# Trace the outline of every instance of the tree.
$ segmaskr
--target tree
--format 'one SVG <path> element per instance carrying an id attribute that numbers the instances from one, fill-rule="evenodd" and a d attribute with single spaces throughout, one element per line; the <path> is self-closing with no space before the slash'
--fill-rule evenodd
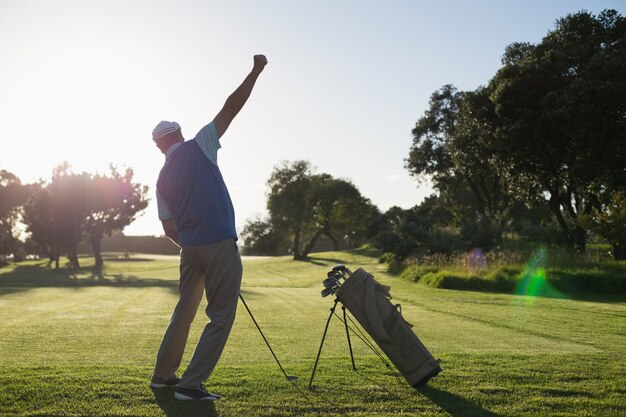
<path id="1" fill-rule="evenodd" d="M 428 110 L 413 129 L 414 140 L 406 166 L 417 179 L 431 178 L 440 196 L 448 200 L 456 214 L 456 221 L 466 238 L 487 245 L 497 242 L 505 226 L 513 224 L 513 212 L 520 213 L 520 202 L 530 209 L 547 204 L 572 247 L 584 251 L 587 232 L 580 218 L 605 209 L 613 192 L 626 190 L 626 87 L 626 20 L 614 10 L 606 10 L 596 16 L 584 11 L 558 20 L 556 26 L 539 44 L 515 43 L 508 46 L 502 60 L 502 67 L 488 85 L 471 92 L 458 92 L 452 85 L 446 85 L 432 95 Z"/>
<path id="2" fill-rule="evenodd" d="M 594 208 L 591 214 L 583 217 L 581 220 L 582 224 L 604 239 L 611 244 L 613 257 L 617 260 L 622 260 L 626 259 L 626 192 L 618 191 L 613 194 L 607 204 L 600 210 Z"/>
<path id="3" fill-rule="evenodd" d="M 258 219 L 247 223 L 245 233 L 247 240 L 256 246 L 279 245 L 287 238 L 291 241 L 291 251 L 295 259 L 304 259 L 313 249 L 320 236 L 325 235 L 333 242 L 335 250 L 339 250 L 339 240 L 346 238 L 352 245 L 361 242 L 366 236 L 371 221 L 378 215 L 378 211 L 369 200 L 363 197 L 355 186 L 349 181 L 334 178 L 328 174 L 315 174 L 309 162 L 305 161 L 282 162 L 275 167 L 267 183 L 269 189 L 267 203 L 270 218 L 266 221 Z M 273 251 L 276 246 L 270 246 Z"/>
<path id="4" fill-rule="evenodd" d="M 351 199 L 345 200 L 341 200 L 334 209 L 336 212 L 336 217 L 335 226 L 338 234 L 342 234 L 344 238 L 351 248 L 357 248 L 364 244 L 371 234 L 372 225 L 381 214 L 379 209 L 368 199 L 359 194 Z"/>
<path id="5" fill-rule="evenodd" d="M 439 188 L 450 182 L 455 176 L 455 172 L 452 159 L 452 153 L 449 148 L 459 110 L 462 95 L 453 85 L 445 85 L 431 95 L 429 106 L 424 115 L 417 122 L 412 132 L 413 140 L 408 159 L 405 160 L 405 166 L 411 175 L 420 181 L 426 177 L 430 177 L 434 184 L 435 188 Z"/>
<path id="6" fill-rule="evenodd" d="M 328 174 L 320 174 L 311 176 L 311 187 L 308 194 L 309 204 L 311 208 L 313 234 L 303 249 L 303 256 L 307 256 L 313 248 L 319 237 L 325 235 L 333 242 L 334 250 L 340 250 L 339 240 L 346 236 L 351 236 L 354 244 L 364 237 L 367 228 L 378 212 L 368 200 L 362 197 L 358 189 L 349 181 L 334 178 Z M 359 218 L 359 213 L 365 217 Z"/>
<path id="7" fill-rule="evenodd" d="M 57 250 L 65 251 L 73 268 L 80 268 L 78 256 L 77 248 L 82 236 L 82 224 L 88 213 L 86 198 L 88 193 L 90 176 L 86 173 L 77 174 L 72 172 L 69 164 L 65 162 L 53 170 L 52 181 L 48 186 L 51 198 L 52 208 L 50 215 L 52 219 L 52 232 Z M 58 254 L 57 256 L 57 268 L 58 266 Z"/>
<path id="8" fill-rule="evenodd" d="M 291 250 L 295 260 L 305 258 L 301 251 L 301 241 L 304 235 L 311 231 L 312 223 L 310 200 L 308 194 L 311 184 L 312 167 L 308 161 L 299 160 L 292 162 L 284 161 L 279 165 L 275 167 L 267 183 L 269 190 L 267 201 L 267 208 L 273 225 L 292 237 L 292 245 Z"/>
<path id="9" fill-rule="evenodd" d="M 374 244 L 385 253 L 392 253 L 399 261 L 415 254 L 448 253 L 460 248 L 462 244 L 460 240 L 458 230 L 450 225 L 454 214 L 447 209 L 446 205 L 440 197 L 433 195 L 425 199 L 421 204 L 406 210 L 396 206 L 392 207 L 379 217 L 371 228 Z"/>
<path id="10" fill-rule="evenodd" d="M 247 255 L 259 255 L 272 256 L 283 255 L 287 253 L 290 247 L 290 241 L 283 231 L 273 225 L 270 219 L 262 219 L 259 217 L 247 220 L 240 237 L 245 241 L 244 252 Z"/>
<path id="11" fill-rule="evenodd" d="M 558 19 L 555 29 L 547 34 L 538 45 L 515 43 L 508 47 L 503 58 L 503 66 L 490 83 L 495 111 L 500 121 L 493 149 L 499 164 L 499 172 L 510 180 L 512 192 L 521 195 L 545 193 L 551 210 L 563 231 L 569 238 L 571 246 L 583 251 L 586 245 L 586 230 L 580 220 L 581 215 L 588 216 L 595 210 L 601 213 L 605 208 L 606 194 L 626 187 L 626 92 L 626 20 L 614 10 L 606 10 L 596 16 L 584 11 Z"/>
<path id="12" fill-rule="evenodd" d="M 59 267 L 59 255 L 66 253 L 74 269 L 80 266 L 77 249 L 84 232 L 88 234 L 92 244 L 97 267 L 102 267 L 103 263 L 101 254 L 100 243 L 104 234 L 110 234 L 114 230 L 120 230 L 132 222 L 137 214 L 147 206 L 147 187 L 133 182 L 133 170 L 128 168 L 122 176 L 113 166 L 109 176 L 93 175 L 85 172 L 78 174 L 71 172 L 69 164 L 63 163 L 54 169 L 51 181 L 47 184 L 43 183 L 37 184 L 31 198 L 25 206 L 24 220 L 33 240 L 55 263 L 55 268 Z"/>
<path id="13" fill-rule="evenodd" d="M 51 263 L 54 262 L 57 269 L 59 266 L 59 260 L 61 249 L 59 240 L 55 234 L 55 227 L 54 220 L 52 216 L 53 207 L 51 191 L 42 181 L 33 185 L 32 192 L 29 198 L 23 208 L 23 220 L 27 227 L 27 231 L 30 235 L 28 240 L 38 254 L 43 254 L 49 258 Z"/>
<path id="14" fill-rule="evenodd" d="M 101 239 L 106 233 L 109 237 L 114 230 L 121 230 L 135 219 L 136 215 L 147 207 L 148 202 L 147 197 L 148 187 L 133 182 L 133 170 L 128 168 L 122 176 L 114 166 L 110 166 L 110 176 L 98 175 L 91 176 L 86 190 L 85 199 L 86 214 L 83 220 L 84 229 L 89 236 L 95 259 L 95 267 L 100 268 L 104 265 L 101 253 Z"/>
<path id="15" fill-rule="evenodd" d="M 464 227 L 466 238 L 474 244 L 487 249 L 500 241 L 503 229 L 509 220 L 509 212 L 514 203 L 506 188 L 506 178 L 500 175 L 496 169 L 491 147 L 497 122 L 493 106 L 489 98 L 490 89 L 482 87 L 473 92 L 459 92 L 451 85 L 446 85 L 431 95 L 429 107 L 413 129 L 413 143 L 404 165 L 414 177 L 420 181 L 425 178 L 430 178 L 440 197 L 447 201 L 455 214 L 455 223 Z"/>
<path id="16" fill-rule="evenodd" d="M 87 213 L 85 197 L 88 193 L 89 175 L 85 173 L 81 174 L 71 173 L 69 164 L 63 163 L 54 169 L 51 181 L 47 183 L 41 182 L 34 185 L 32 194 L 24 207 L 24 221 L 33 243 L 55 263 L 55 268 L 59 269 L 59 259 L 61 254 L 65 253 L 74 269 L 80 267 L 77 248 L 82 236 L 82 223 Z"/>
<path id="17" fill-rule="evenodd" d="M 15 236 L 15 226 L 19 216 L 19 208 L 26 202 L 31 187 L 22 184 L 19 178 L 14 174 L 4 169 L 0 171 L 0 254 L 15 254 L 20 242 Z"/>
<path id="18" fill-rule="evenodd" d="M 414 216 L 414 210 L 404 210 L 398 206 L 393 206 L 380 216 L 374 223 L 372 227 L 372 236 L 375 246 L 380 249 L 383 253 L 391 253 L 401 259 L 405 258 L 411 254 L 417 246 L 417 236 L 425 234 L 424 226 L 418 217 Z"/>

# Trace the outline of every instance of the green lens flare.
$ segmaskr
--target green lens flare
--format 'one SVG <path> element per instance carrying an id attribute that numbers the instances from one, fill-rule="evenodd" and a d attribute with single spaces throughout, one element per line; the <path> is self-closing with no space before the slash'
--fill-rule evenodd
<path id="1" fill-rule="evenodd" d="M 529 261 L 516 286 L 515 295 L 531 296 L 524 301 L 532 303 L 533 297 L 542 296 L 556 298 L 564 298 L 563 294 L 557 290 L 548 282 L 546 273 L 547 259 L 547 250 L 541 246 Z"/>

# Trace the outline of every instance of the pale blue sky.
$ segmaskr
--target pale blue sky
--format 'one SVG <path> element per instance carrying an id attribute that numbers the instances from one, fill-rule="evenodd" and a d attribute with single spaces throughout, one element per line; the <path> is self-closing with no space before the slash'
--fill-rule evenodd
<path id="1" fill-rule="evenodd" d="M 410 208 L 431 192 L 426 185 L 419 187 L 402 166 L 411 145 L 411 129 L 427 107 L 430 93 L 449 82 L 461 89 L 475 89 L 496 73 L 505 46 L 516 41 L 538 42 L 561 16 L 584 9 L 596 13 L 607 7 L 624 13 L 626 1 L 272 1 L 108 1 L 0 0 L 0 122 L 3 132 L 0 167 L 17 173 L 25 182 L 50 177 L 52 168 L 66 158 L 77 170 L 104 171 L 110 162 L 135 168 L 136 179 L 151 186 L 151 197 L 163 157 L 149 139 L 151 130 L 159 120 L 178 120 L 188 139 L 213 118 L 225 100 L 250 70 L 254 53 L 264 53 L 270 61 L 248 103 L 223 138 L 218 160 L 235 205 L 238 227 L 242 227 L 248 217 L 265 212 L 265 183 L 274 165 L 283 160 L 307 159 L 322 172 L 353 181 L 360 191 L 383 210 L 395 205 Z M 145 214 L 125 231 L 130 234 L 161 234 L 154 198 Z"/>

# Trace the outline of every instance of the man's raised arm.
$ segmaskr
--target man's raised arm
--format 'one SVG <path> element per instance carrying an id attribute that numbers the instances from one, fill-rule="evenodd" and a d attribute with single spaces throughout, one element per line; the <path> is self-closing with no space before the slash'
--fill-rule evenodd
<path id="1" fill-rule="evenodd" d="M 218 138 L 222 136 L 227 129 L 234 118 L 243 107 L 250 95 L 256 81 L 259 75 L 263 70 L 268 61 L 264 55 L 255 55 L 253 68 L 241 84 L 227 99 L 222 109 L 213 120 L 216 128 Z"/>

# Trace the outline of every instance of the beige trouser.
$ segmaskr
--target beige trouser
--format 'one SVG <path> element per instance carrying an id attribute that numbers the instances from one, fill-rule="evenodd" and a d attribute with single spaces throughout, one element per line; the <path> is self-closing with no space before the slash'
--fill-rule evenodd
<path id="1" fill-rule="evenodd" d="M 234 321 L 242 277 L 242 265 L 235 241 L 230 239 L 209 245 L 185 247 L 181 248 L 179 293 L 180 297 L 164 336 L 158 353 L 152 381 L 157 382 L 166 382 L 174 379 L 182 358 L 191 325 L 203 296 L 206 292 L 207 303 L 206 314 L 210 320 L 203 331 L 187 369 L 182 376 L 178 387 L 189 389 L 196 389 L 209 378 L 223 350 Z"/>

